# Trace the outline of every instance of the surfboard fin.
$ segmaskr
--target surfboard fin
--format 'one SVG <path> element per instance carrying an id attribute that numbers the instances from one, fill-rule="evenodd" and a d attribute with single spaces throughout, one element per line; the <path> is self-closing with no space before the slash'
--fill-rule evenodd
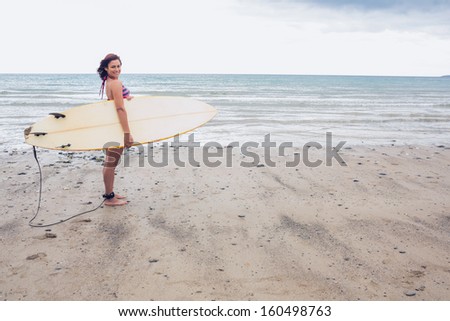
<path id="1" fill-rule="evenodd" d="M 51 115 L 55 117 L 57 119 L 61 118 L 65 118 L 66 116 L 66 115 L 59 113 L 49 113 L 49 115 Z"/>
<path id="2" fill-rule="evenodd" d="M 36 136 L 42 136 L 40 135 L 44 136 L 48 133 L 45 132 L 32 132 L 34 133 L 30 133 Z"/>

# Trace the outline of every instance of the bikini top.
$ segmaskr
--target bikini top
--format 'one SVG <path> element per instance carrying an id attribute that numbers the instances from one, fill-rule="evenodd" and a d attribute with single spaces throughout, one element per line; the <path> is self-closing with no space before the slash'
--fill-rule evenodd
<path id="1" fill-rule="evenodd" d="M 130 92 L 123 84 L 122 87 L 122 92 L 123 98 L 128 98 L 130 96 Z"/>
<path id="2" fill-rule="evenodd" d="M 130 90 L 128 89 L 122 84 L 122 94 L 123 98 L 128 98 L 130 95 Z M 102 83 L 100 90 L 99 95 L 101 95 L 102 100 L 103 98 L 104 92 L 106 80 L 106 78 L 105 78 Z"/>

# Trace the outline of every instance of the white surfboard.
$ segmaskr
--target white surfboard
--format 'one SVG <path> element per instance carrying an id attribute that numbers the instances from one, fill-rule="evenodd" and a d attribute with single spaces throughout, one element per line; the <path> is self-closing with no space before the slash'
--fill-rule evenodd
<path id="1" fill-rule="evenodd" d="M 33 125 L 25 130 L 25 143 L 47 149 L 78 151 L 99 150 L 105 148 L 105 144 L 115 142 L 120 145 L 112 145 L 123 147 L 123 131 L 113 101 L 102 101 L 102 102 L 74 107 L 60 113 L 53 113 Z M 127 112 L 130 130 L 136 144 L 142 144 L 164 140 L 194 130 L 211 120 L 216 114 L 217 110 L 208 104 L 190 98 L 180 97 L 145 96 L 143 97 L 136 97 L 129 101 L 124 99 L 125 108 Z"/>

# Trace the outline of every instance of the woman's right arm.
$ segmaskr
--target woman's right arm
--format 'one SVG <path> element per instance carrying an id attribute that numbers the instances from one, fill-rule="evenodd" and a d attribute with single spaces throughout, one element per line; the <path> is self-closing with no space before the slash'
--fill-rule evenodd
<path id="1" fill-rule="evenodd" d="M 124 102 L 122 94 L 122 85 L 119 81 L 115 81 L 111 83 L 111 89 L 114 100 L 114 102 L 120 123 L 124 133 L 124 144 L 126 148 L 131 147 L 133 143 L 133 139 L 131 135 L 128 120 L 127 114 L 126 110 L 124 106 Z"/>

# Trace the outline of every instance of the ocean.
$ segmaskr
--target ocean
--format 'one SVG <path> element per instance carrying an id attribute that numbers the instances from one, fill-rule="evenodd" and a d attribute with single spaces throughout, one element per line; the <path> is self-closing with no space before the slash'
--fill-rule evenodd
<path id="1" fill-rule="evenodd" d="M 295 146 L 302 146 L 312 140 L 324 144 L 327 131 L 332 133 L 333 142 L 346 141 L 348 145 L 403 145 L 407 144 L 422 145 L 448 145 L 450 141 L 450 77 L 400 77 L 352 76 L 265 75 L 220 75 L 122 74 L 121 79 L 134 96 L 147 95 L 182 96 L 191 97 L 208 103 L 217 108 L 219 113 L 212 121 L 195 131 L 195 140 L 202 143 L 214 141 L 224 145 L 236 141 L 242 143 L 251 141 L 261 143 L 265 135 L 270 134 L 271 140 L 278 143 L 291 142 Z M 0 94 L 1 128 L 0 147 L 6 150 L 13 148 L 21 149 L 30 147 L 23 143 L 23 130 L 51 112 L 60 112 L 75 106 L 99 101 L 100 78 L 94 74 L 0 74 Z"/>

